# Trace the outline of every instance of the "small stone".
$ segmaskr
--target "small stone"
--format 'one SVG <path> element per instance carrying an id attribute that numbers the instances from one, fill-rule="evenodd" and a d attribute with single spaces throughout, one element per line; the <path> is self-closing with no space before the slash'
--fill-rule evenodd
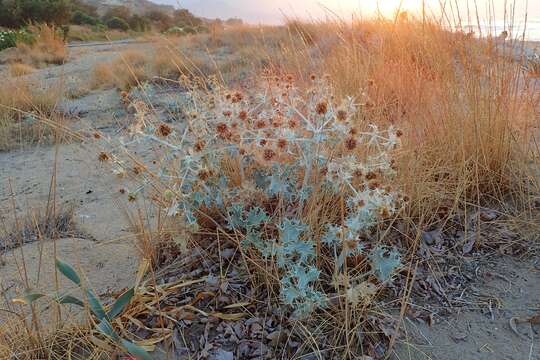
<path id="1" fill-rule="evenodd" d="M 222 349 L 218 349 L 214 354 L 209 357 L 209 359 L 218 360 L 234 360 L 234 355 L 232 352 L 226 351 Z"/>

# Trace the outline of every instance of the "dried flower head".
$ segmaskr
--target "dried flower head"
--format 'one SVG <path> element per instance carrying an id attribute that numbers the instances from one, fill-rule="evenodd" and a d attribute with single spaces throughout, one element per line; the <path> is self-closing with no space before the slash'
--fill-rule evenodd
<path id="1" fill-rule="evenodd" d="M 203 139 L 199 139 L 195 142 L 194 147 L 195 152 L 200 152 L 204 149 L 205 145 L 205 141 Z"/>
<path id="2" fill-rule="evenodd" d="M 138 175 L 142 173 L 142 168 L 138 166 L 134 166 L 132 170 L 135 175 Z"/>
<path id="3" fill-rule="evenodd" d="M 299 123 L 298 119 L 294 118 L 290 118 L 288 122 L 288 124 L 289 128 L 294 129 L 298 127 L 299 127 Z"/>
<path id="4" fill-rule="evenodd" d="M 340 121 L 344 121 L 346 120 L 348 115 L 346 111 L 344 110 L 338 110 L 337 115 L 337 119 Z"/>
<path id="5" fill-rule="evenodd" d="M 396 136 L 399 137 L 401 137 L 403 135 L 403 131 L 399 129 L 396 131 Z"/>
<path id="6" fill-rule="evenodd" d="M 366 179 L 368 180 L 372 180 L 377 178 L 377 174 L 371 171 L 366 174 Z"/>
<path id="7" fill-rule="evenodd" d="M 157 129 L 157 134 L 162 137 L 166 137 L 169 136 L 172 132 L 172 131 L 171 127 L 166 124 L 163 123 L 159 125 L 159 126 Z"/>
<path id="8" fill-rule="evenodd" d="M 264 150 L 263 155 L 264 160 L 269 161 L 273 160 L 275 158 L 276 154 L 274 150 L 268 148 Z"/>
<path id="9" fill-rule="evenodd" d="M 93 136 L 95 139 L 99 139 L 101 138 L 101 134 L 97 132 L 96 131 L 93 135 Z"/>
<path id="10" fill-rule="evenodd" d="M 287 147 L 288 143 L 286 139 L 280 138 L 277 143 L 278 148 L 283 150 Z"/>
<path id="11" fill-rule="evenodd" d="M 357 141 L 354 137 L 350 137 L 345 140 L 345 146 L 347 150 L 351 151 L 355 149 L 357 145 Z"/>
<path id="12" fill-rule="evenodd" d="M 239 92 L 235 92 L 233 96 L 232 97 L 231 101 L 234 103 L 238 103 L 238 102 L 242 101 L 243 97 L 243 94 Z"/>
<path id="13" fill-rule="evenodd" d="M 322 115 L 326 114 L 328 110 L 328 104 L 325 102 L 319 102 L 316 106 L 316 110 L 317 114 Z"/>
<path id="14" fill-rule="evenodd" d="M 100 152 L 99 157 L 98 155 L 98 160 L 102 162 L 104 162 L 110 160 L 110 156 L 105 152 Z"/>
<path id="15" fill-rule="evenodd" d="M 240 111 L 238 116 L 240 120 L 245 121 L 248 119 L 248 115 L 247 111 L 243 110 L 241 111 Z"/>
<path id="16" fill-rule="evenodd" d="M 222 122 L 217 125 L 216 130 L 219 135 L 222 135 L 228 132 L 228 128 L 227 124 Z"/>
<path id="17" fill-rule="evenodd" d="M 231 117 L 232 115 L 232 111 L 228 110 L 227 110 L 223 112 L 223 115 L 226 117 Z"/>
<path id="18" fill-rule="evenodd" d="M 205 181 L 211 176 L 211 172 L 206 169 L 201 169 L 198 173 L 197 175 L 200 180 Z"/>

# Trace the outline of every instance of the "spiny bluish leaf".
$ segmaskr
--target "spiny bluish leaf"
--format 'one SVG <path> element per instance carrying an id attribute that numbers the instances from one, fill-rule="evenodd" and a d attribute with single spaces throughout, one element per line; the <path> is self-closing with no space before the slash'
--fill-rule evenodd
<path id="1" fill-rule="evenodd" d="M 285 304 L 289 305 L 293 305 L 296 300 L 300 297 L 301 297 L 301 294 L 296 287 L 292 286 L 288 286 L 286 287 L 282 287 L 282 293 L 284 300 Z"/>
<path id="2" fill-rule="evenodd" d="M 246 225 L 252 227 L 256 227 L 260 225 L 268 220 L 268 216 L 264 210 L 258 207 L 253 207 L 255 208 L 250 209 L 248 213 L 246 221 Z"/>
<path id="3" fill-rule="evenodd" d="M 326 231 L 324 235 L 323 235 L 321 239 L 322 243 L 330 246 L 331 245 L 337 245 L 340 241 L 339 232 L 340 234 L 341 228 L 341 227 L 330 224 L 326 224 Z"/>
<path id="4" fill-rule="evenodd" d="M 245 227 L 245 222 L 243 216 L 244 207 L 243 205 L 239 203 L 235 203 L 227 208 L 227 212 L 228 216 L 227 220 L 229 229 L 240 229 Z"/>
<path id="5" fill-rule="evenodd" d="M 96 316 L 98 320 L 102 320 L 106 318 L 107 316 L 105 311 L 101 303 L 97 298 L 93 291 L 91 289 L 87 289 L 86 292 L 89 306 L 92 312 Z"/>
<path id="6" fill-rule="evenodd" d="M 298 255 L 300 263 L 305 263 L 311 258 L 315 256 L 314 243 L 307 241 L 298 240 L 291 243 L 286 244 L 286 249 L 287 253 L 292 255 L 294 254 Z"/>
<path id="7" fill-rule="evenodd" d="M 81 286 L 81 282 L 80 278 L 75 270 L 68 264 L 58 259 L 56 261 L 56 266 L 59 271 L 70 280 L 79 286 Z"/>
<path id="8" fill-rule="evenodd" d="M 264 171 L 258 169 L 254 171 L 253 175 L 255 182 L 256 187 L 259 189 L 266 189 L 269 185 L 269 181 L 268 176 Z"/>
<path id="9" fill-rule="evenodd" d="M 296 279 L 298 286 L 298 288 L 302 291 L 306 290 L 310 284 L 318 279 L 320 272 L 315 267 L 311 266 L 307 268 L 307 272 L 303 266 L 295 265 L 291 271 L 292 274 Z"/>
<path id="10" fill-rule="evenodd" d="M 133 288 L 131 288 L 120 296 L 115 302 L 111 308 L 107 315 L 109 319 L 113 319 L 120 314 L 129 303 L 133 297 L 135 293 Z"/>
<path id="11" fill-rule="evenodd" d="M 274 196 L 278 196 L 280 195 L 287 199 L 290 199 L 292 195 L 290 183 L 286 177 L 283 177 L 279 174 L 272 174 L 270 177 L 270 183 L 267 191 L 269 195 Z"/>
<path id="12" fill-rule="evenodd" d="M 265 247 L 265 243 L 261 236 L 260 232 L 251 230 L 253 231 L 248 232 L 245 238 L 245 243 L 249 245 L 253 245 L 258 250 L 262 252 L 263 251 Z"/>
<path id="13" fill-rule="evenodd" d="M 306 225 L 301 223 L 298 219 L 291 219 L 285 218 L 279 227 L 281 241 L 286 244 L 298 241 L 300 235 L 307 229 Z"/>
<path id="14" fill-rule="evenodd" d="M 378 278 L 382 283 L 390 279 L 394 271 L 399 267 L 401 263 L 400 259 L 400 255 L 395 249 L 391 249 L 387 247 L 383 246 L 379 246 L 374 249 L 370 252 L 369 259 L 371 260 L 371 264 Z"/>
<path id="15" fill-rule="evenodd" d="M 134 356 L 138 359 L 145 360 L 152 360 L 152 358 L 148 352 L 141 347 L 127 340 L 121 338 L 120 343 L 130 354 Z"/>

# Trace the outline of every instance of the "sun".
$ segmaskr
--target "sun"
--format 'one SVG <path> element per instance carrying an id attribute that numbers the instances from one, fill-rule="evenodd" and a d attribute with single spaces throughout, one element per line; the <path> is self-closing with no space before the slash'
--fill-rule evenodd
<path id="1" fill-rule="evenodd" d="M 426 11 L 428 11 L 439 4 L 437 0 L 322 0 L 321 4 L 330 8 L 338 10 L 342 12 L 353 12 L 368 15 L 380 14 L 384 16 L 391 16 L 398 10 L 406 11 L 416 13 L 420 13 L 424 7 Z"/>

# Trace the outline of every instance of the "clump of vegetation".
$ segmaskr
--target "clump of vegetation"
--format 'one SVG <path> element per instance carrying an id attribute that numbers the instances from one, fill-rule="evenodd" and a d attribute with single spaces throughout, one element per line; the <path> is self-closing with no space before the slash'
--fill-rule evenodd
<path id="1" fill-rule="evenodd" d="M 29 23 L 44 23 L 61 25 L 65 23 L 69 20 L 71 13 L 71 0 L 42 0 L 38 1 L 32 0 L 0 0 L 0 26 L 12 28 L 16 28 L 25 26 Z"/>
<path id="2" fill-rule="evenodd" d="M 9 72 L 12 76 L 17 77 L 27 75 L 32 73 L 36 70 L 30 65 L 19 63 L 13 63 L 8 66 Z"/>
<path id="3" fill-rule="evenodd" d="M 110 18 L 112 19 L 107 20 L 106 25 L 111 29 L 121 30 L 126 31 L 130 29 L 129 25 L 126 21 L 121 18 L 117 17 Z"/>
<path id="4" fill-rule="evenodd" d="M 269 294 L 277 293 L 273 300 L 278 306 L 287 308 L 295 319 L 308 321 L 314 313 L 336 314 L 335 300 L 344 305 L 361 303 L 355 290 L 357 286 L 380 289 L 392 284 L 392 277 L 402 264 L 399 250 L 379 237 L 378 231 L 398 213 L 407 200 L 394 183 L 397 166 L 394 156 L 399 147 L 402 132 L 394 127 L 379 129 L 376 125 L 356 123 L 363 116 L 352 98 L 336 99 L 327 80 L 314 76 L 308 92 L 301 91 L 291 76 L 269 76 L 253 96 L 228 90 L 214 81 L 209 92 L 185 80 L 190 88 L 190 99 L 185 110 L 189 115 L 186 131 L 163 123 L 152 123 L 146 116 L 147 107 L 135 105 L 137 137 L 160 144 L 164 152 L 159 158 L 172 159 L 161 164 L 159 184 L 153 184 L 163 190 L 155 197 L 160 204 L 167 206 L 167 214 L 182 224 L 194 247 L 207 248 L 209 242 L 216 242 L 219 237 L 232 241 L 247 260 L 245 271 Z M 110 154 L 116 173 L 121 173 L 126 160 L 119 154 Z"/>
<path id="5" fill-rule="evenodd" d="M 13 31 L 9 30 L 7 31 L 0 31 L 0 51 L 5 49 L 8 48 L 15 47 L 16 45 L 16 33 Z"/>
<path id="6" fill-rule="evenodd" d="M 128 90 L 144 81 L 148 79 L 148 62 L 148 57 L 144 52 L 135 50 L 129 50 L 121 53 L 118 58 L 110 62 L 99 63 L 94 66 L 92 74 L 92 86 L 97 87 L 105 85 L 114 86 L 121 90 Z"/>
<path id="7" fill-rule="evenodd" d="M 49 126 L 44 125 L 40 119 L 50 118 L 54 118 L 56 115 L 54 110 L 61 96 L 61 91 L 58 89 L 44 89 L 37 84 L 19 79 L 10 79 L 4 83 L 0 89 L 0 151 L 8 150 L 23 145 L 47 141 L 51 136 L 54 130 Z"/>
<path id="8" fill-rule="evenodd" d="M 68 55 L 65 43 L 63 39 L 63 34 L 60 33 L 56 27 L 44 24 L 29 26 L 27 30 L 19 32 L 17 42 L 17 52 L 12 55 L 11 62 L 26 64 L 37 68 L 52 64 L 60 65 L 66 61 Z"/>

